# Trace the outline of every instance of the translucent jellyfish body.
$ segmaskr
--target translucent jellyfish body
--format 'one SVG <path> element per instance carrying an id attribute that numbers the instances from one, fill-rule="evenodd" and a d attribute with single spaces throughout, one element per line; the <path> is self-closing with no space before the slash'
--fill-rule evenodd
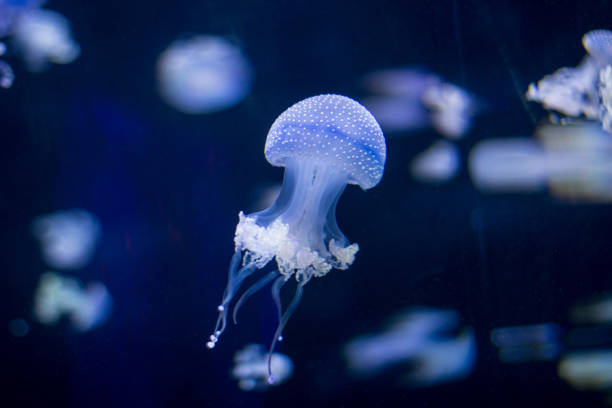
<path id="1" fill-rule="evenodd" d="M 537 82 L 529 85 L 526 95 L 527 99 L 540 103 L 546 109 L 557 112 L 563 116 L 560 121 L 556 116 L 552 116 L 555 122 L 566 123 L 571 122 L 571 118 L 583 118 L 601 122 L 604 129 L 608 132 L 612 131 L 612 70 L 610 66 L 612 62 L 612 32 L 607 30 L 593 30 L 583 35 L 582 42 L 587 54 L 577 67 L 567 67 L 561 68 Z"/>
<path id="2" fill-rule="evenodd" d="M 85 210 L 79 209 L 73 209 L 40 216 L 35 219 L 32 224 L 32 231 L 35 237 L 40 240 L 42 256 L 49 266 L 60 269 L 78 269 L 83 267 L 90 261 L 101 234 L 101 228 L 97 217 Z"/>
<path id="3" fill-rule="evenodd" d="M 264 390 L 271 385 L 268 381 L 267 356 L 267 351 L 263 346 L 256 344 L 250 344 L 236 353 L 234 357 L 234 367 L 232 371 L 232 376 L 238 380 L 238 384 L 241 389 L 245 391 L 258 390 Z M 275 379 L 274 385 L 276 386 L 287 381 L 291 376 L 293 372 L 293 364 L 291 360 L 288 356 L 278 353 L 273 353 L 271 357 L 271 372 Z"/>
<path id="4" fill-rule="evenodd" d="M 89 283 L 84 289 L 76 279 L 61 276 L 52 272 L 46 272 L 41 278 L 35 295 L 34 314 L 38 321 L 44 324 L 51 325 L 56 325 L 62 316 L 68 316 L 74 329 L 81 332 L 87 331 L 103 323 L 110 314 L 112 302 L 109 292 L 103 284 L 98 282 Z"/>
<path id="5" fill-rule="evenodd" d="M 178 40 L 172 43 L 159 57 L 157 65 L 157 72 L 159 91 L 166 102 L 173 107 L 182 112 L 192 114 L 215 112 L 227 108 L 240 102 L 249 93 L 252 80 L 252 72 L 251 65 L 240 49 L 222 37 L 204 35 L 200 35 L 184 40 Z"/>
<path id="6" fill-rule="evenodd" d="M 415 157 L 411 165 L 411 172 L 413 176 L 421 181 L 428 182 L 443 182 L 448 180 L 455 176 L 459 169 L 461 162 L 460 152 L 458 148 L 454 143 L 442 140 L 435 143 L 426 150 Z"/>
<path id="7" fill-rule="evenodd" d="M 32 9 L 20 14 L 15 20 L 12 32 L 13 39 L 29 70 L 33 72 L 38 72 L 47 68 L 50 63 L 67 64 L 75 60 L 80 54 L 80 47 L 72 38 L 69 21 L 59 13 L 44 9 Z"/>
<path id="8" fill-rule="evenodd" d="M 376 375 L 390 367 L 413 362 L 403 380 L 413 385 L 425 386 L 466 377 L 472 370 L 476 355 L 476 343 L 473 329 L 465 326 L 458 332 L 460 320 L 458 313 L 453 311 L 422 308 L 414 308 L 398 314 L 390 325 L 381 333 L 362 335 L 350 341 L 343 350 L 350 374 L 354 376 L 364 378 Z"/>
<path id="9" fill-rule="evenodd" d="M 441 134 L 450 139 L 457 139 L 463 137 L 470 129 L 473 116 L 480 110 L 479 103 L 474 96 L 462 88 L 446 82 L 434 74 L 412 68 L 399 68 L 378 71 L 368 75 L 364 81 L 365 87 L 376 95 L 363 100 L 364 104 L 372 111 L 379 120 L 385 131 L 402 131 L 418 129 L 430 125 Z"/>
<path id="10" fill-rule="evenodd" d="M 251 295 L 273 280 L 272 292 L 279 311 L 279 325 L 273 338 L 271 352 L 283 329 L 301 297 L 303 287 L 311 278 L 324 276 L 333 269 L 347 269 L 352 263 L 359 248 L 357 244 L 350 244 L 337 225 L 335 214 L 336 205 L 347 184 L 357 184 L 365 190 L 375 186 L 382 178 L 386 156 L 385 138 L 375 118 L 360 104 L 349 98 L 337 95 L 319 95 L 299 102 L 288 109 L 275 120 L 268 134 L 265 147 L 265 156 L 272 165 L 285 167 L 284 179 L 279 196 L 268 209 L 248 215 L 240 212 L 234 240 L 235 252 L 230 265 L 228 283 L 221 303 L 218 307 L 219 315 L 216 326 L 206 346 L 213 348 L 226 326 L 228 308 L 245 278 L 275 260 L 275 267 L 245 291 L 234 307 L 234 321 L 239 307 Z M 297 281 L 297 288 L 293 299 L 285 312 L 281 314 L 279 290 L 293 276 Z"/>

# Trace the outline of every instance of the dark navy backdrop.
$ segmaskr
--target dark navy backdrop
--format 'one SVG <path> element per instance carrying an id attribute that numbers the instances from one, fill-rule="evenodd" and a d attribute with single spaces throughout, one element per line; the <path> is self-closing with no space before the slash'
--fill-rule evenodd
<path id="1" fill-rule="evenodd" d="M 300 1 L 120 1 L 78 2 L 51 0 L 47 6 L 67 16 L 83 52 L 77 62 L 37 75 L 26 72 L 17 58 L 8 57 L 17 74 L 13 88 L 0 92 L 2 254 L 2 323 L 21 316 L 31 322 L 29 335 L 19 339 L 2 333 L 2 399 L 13 401 L 2 406 L 206 406 L 225 407 L 248 406 L 448 406 L 455 403 L 483 406 L 587 406 L 600 400 L 594 395 L 576 393 L 558 379 L 554 363 L 503 366 L 489 343 L 489 330 L 496 326 L 566 320 L 568 305 L 580 298 L 612 288 L 609 271 L 611 212 L 609 206 L 560 204 L 545 194 L 484 196 L 473 188 L 464 167 L 458 179 L 446 185 L 426 186 L 410 179 L 409 160 L 438 137 L 430 130 L 388 139 L 388 163 L 382 183 L 367 193 L 349 186 L 338 205 L 339 224 L 348 238 L 362 247 L 352 268 L 309 282 L 301 305 L 286 330 L 282 351 L 293 358 L 296 372 L 288 384 L 264 393 L 241 393 L 229 375 L 234 351 L 251 341 L 267 344 L 277 321 L 269 295 L 256 296 L 244 307 L 240 326 L 231 326 L 214 352 L 203 346 L 216 318 L 215 308 L 223 291 L 238 211 L 251 209 L 257 188 L 282 179 L 282 171 L 268 165 L 262 153 L 266 132 L 278 114 L 297 100 L 328 91 L 358 98 L 364 94 L 358 83 L 363 74 L 382 68 L 409 65 L 425 67 L 481 96 L 489 110 L 477 119 L 473 130 L 459 145 L 465 160 L 471 147 L 482 138 L 533 134 L 535 119 L 546 116 L 539 107 L 522 103 L 527 84 L 561 66 L 576 65 L 584 53 L 579 38 L 593 28 L 610 28 L 611 6 L 605 1 Z M 366 383 L 351 382 L 344 372 L 339 350 L 355 334 L 376 330 L 393 313 L 411 304 L 455 308 L 476 331 L 478 350 L 476 370 L 468 380 L 421 391 L 400 387 L 395 372 Z M 104 237 L 92 263 L 78 274 L 83 281 L 103 280 L 114 297 L 114 312 L 105 325 L 84 335 L 72 335 L 67 327 L 44 327 L 31 321 L 31 301 L 38 278 L 46 269 L 28 225 L 35 215 L 73 207 L 85 207 L 100 218 Z M 154 67 L 157 55 L 176 37 L 196 33 L 226 35 L 242 47 L 255 67 L 254 89 L 242 104 L 217 114 L 190 116 L 173 111 L 157 96 Z"/>

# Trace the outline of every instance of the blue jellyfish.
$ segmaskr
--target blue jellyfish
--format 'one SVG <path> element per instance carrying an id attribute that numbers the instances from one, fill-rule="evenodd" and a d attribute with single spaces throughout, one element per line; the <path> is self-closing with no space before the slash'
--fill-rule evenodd
<path id="1" fill-rule="evenodd" d="M 351 265 L 359 248 L 357 243 L 350 244 L 337 225 L 335 213 L 337 203 L 347 184 L 356 184 L 365 190 L 375 186 L 382 178 L 386 156 L 386 144 L 381 128 L 369 111 L 357 102 L 345 96 L 328 94 L 308 98 L 293 105 L 278 117 L 269 131 L 265 146 L 265 157 L 272 165 L 285 167 L 284 179 L 279 196 L 268 209 L 248 215 L 240 212 L 234 240 L 235 252 L 230 263 L 228 281 L 221 303 L 218 307 L 219 314 L 215 328 L 207 343 L 207 348 L 213 348 L 226 327 L 229 306 L 244 280 L 276 259 L 276 267 L 261 277 L 243 293 L 234 305 L 233 318 L 235 324 L 238 310 L 246 299 L 272 281 L 272 295 L 278 310 L 279 322 L 271 344 L 268 359 L 269 382 L 274 382 L 270 368 L 270 357 L 277 341 L 282 340 L 282 331 L 301 298 L 304 285 L 314 277 L 322 277 L 334 268 L 344 270 Z M 286 310 L 282 313 L 280 289 L 293 275 L 297 282 L 296 292 Z"/>

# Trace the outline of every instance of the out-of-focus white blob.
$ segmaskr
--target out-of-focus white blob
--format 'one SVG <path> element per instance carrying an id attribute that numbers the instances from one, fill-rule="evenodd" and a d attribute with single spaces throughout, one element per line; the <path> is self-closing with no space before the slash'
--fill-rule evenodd
<path id="1" fill-rule="evenodd" d="M 101 234 L 101 228 L 97 217 L 85 210 L 79 209 L 71 209 L 37 217 L 32 223 L 32 231 L 35 237 L 40 241 L 43 258 L 49 266 L 59 269 L 78 269 L 83 267 L 90 261 Z"/>
<path id="2" fill-rule="evenodd" d="M 425 182 L 441 182 L 448 181 L 456 175 L 461 163 L 460 153 L 457 147 L 454 143 L 442 140 L 435 143 L 426 150 L 415 157 L 411 166 L 411 170 L 413 177 Z"/>
<path id="3" fill-rule="evenodd" d="M 514 139 L 491 139 L 482 141 L 475 146 L 469 156 L 469 171 L 474 184 L 479 190 L 494 192 L 534 191 L 545 187 L 547 173 L 544 150 L 535 140 L 524 138 L 516 138 Z"/>
<path id="4" fill-rule="evenodd" d="M 601 122 L 603 129 L 612 133 L 612 70 L 610 66 L 612 62 L 612 32 L 605 30 L 593 30 L 583 36 L 582 41 L 587 54 L 580 64 L 574 68 L 562 68 L 540 80 L 537 84 L 531 83 L 528 88 L 526 95 L 527 99 L 542 104 L 545 109 L 558 112 L 566 117 L 559 119 L 551 114 L 551 118 L 554 123 L 566 124 L 573 122 L 572 118 L 583 118 Z"/>
<path id="5" fill-rule="evenodd" d="M 373 115 L 381 125 L 385 132 L 389 132 L 410 131 L 424 128 L 429 126 L 429 114 L 426 109 L 422 106 L 420 100 L 393 96 L 371 96 L 373 97 L 362 98 L 361 102 Z"/>
<path id="6" fill-rule="evenodd" d="M 262 345 L 254 344 L 249 344 L 241 350 L 237 352 L 234 357 L 234 367 L 232 371 L 232 375 L 238 382 L 239 387 L 245 391 L 257 390 L 261 391 L 266 389 L 271 386 L 277 386 L 287 381 L 291 376 L 293 372 L 293 364 L 291 360 L 288 356 L 278 353 L 273 353 L 271 360 L 271 371 L 275 381 L 271 384 L 268 380 L 269 376 L 267 362 L 268 356 L 268 352 Z"/>
<path id="7" fill-rule="evenodd" d="M 403 379 L 412 385 L 423 386 L 463 378 L 471 372 L 475 360 L 476 346 L 473 330 L 468 327 L 462 328 L 458 334 L 454 334 L 459 326 L 459 315 L 453 311 L 417 308 L 400 313 L 382 333 L 362 335 L 350 341 L 344 348 L 344 355 L 348 365 L 349 372 L 356 377 L 371 377 L 394 365 L 412 363 L 412 367 Z"/>
<path id="8" fill-rule="evenodd" d="M 48 67 L 49 63 L 66 64 L 75 60 L 80 55 L 80 47 L 72 38 L 69 21 L 59 13 L 50 10 L 40 9 L 31 9 L 20 14 L 15 20 L 12 32 L 13 38 L 23 57 L 27 68 L 33 72 L 40 72 Z"/>
<path id="9" fill-rule="evenodd" d="M 363 81 L 365 88 L 377 95 L 362 99 L 362 103 L 370 110 L 380 123 L 383 129 L 388 132 L 413 130 L 430 125 L 443 136 L 453 139 L 461 138 L 469 129 L 473 118 L 478 110 L 475 98 L 465 90 L 452 84 L 445 82 L 437 75 L 413 68 L 399 68 L 379 71 L 366 76 Z"/>
<path id="10" fill-rule="evenodd" d="M 14 74 L 9 64 L 4 61 L 0 60 L 0 88 L 9 88 L 12 86 L 14 79 Z"/>
<path id="11" fill-rule="evenodd" d="M 160 56 L 157 63 L 157 73 L 159 92 L 167 103 L 181 112 L 192 114 L 209 113 L 225 109 L 242 101 L 250 91 L 253 76 L 251 64 L 241 50 L 223 37 L 208 35 L 200 35 L 190 38 L 173 42 Z"/>
<path id="12" fill-rule="evenodd" d="M 17 318 L 19 319 L 14 319 L 9 322 L 8 327 L 10 333 L 15 337 L 23 337 L 28 334 L 29 330 L 29 326 L 27 322 L 23 319 Z"/>
<path id="13" fill-rule="evenodd" d="M 364 86 L 370 91 L 374 93 L 413 99 L 416 101 L 420 101 L 423 93 L 430 87 L 440 86 L 441 79 L 436 75 L 420 69 L 407 67 L 408 68 L 385 69 L 366 75 L 363 80 Z"/>
<path id="14" fill-rule="evenodd" d="M 597 125 L 591 122 L 583 122 L 565 126 L 553 125 L 543 126 L 537 130 L 536 135 L 540 142 L 534 139 L 495 139 L 485 140 L 476 145 L 469 156 L 469 168 L 472 179 L 476 187 L 483 191 L 492 192 L 526 192 L 541 189 L 547 184 L 551 194 L 560 199 L 573 201 L 612 202 L 612 138 Z"/>
<path id="15" fill-rule="evenodd" d="M 545 109 L 552 110 L 571 117 L 577 117 L 584 116 L 590 119 L 598 119 L 600 110 L 597 92 L 597 82 L 600 66 L 587 56 L 577 68 L 562 68 L 540 80 L 537 84 L 531 83 L 528 88 L 526 95 L 527 100 L 541 103 Z"/>
<path id="16" fill-rule="evenodd" d="M 559 199 L 575 201 L 600 202 L 612 202 L 612 137 L 595 123 L 586 122 L 565 126 L 544 126 L 537 129 L 536 136 L 542 143 L 547 152 L 548 182 L 550 192 Z"/>
<path id="17" fill-rule="evenodd" d="M 605 64 L 612 62 L 612 32 L 605 30 L 599 29 L 597 30 L 593 30 L 585 34 L 582 39 L 583 45 L 588 54 Z"/>
<path id="18" fill-rule="evenodd" d="M 0 38 L 9 35 L 15 18 L 25 11 L 42 6 L 47 1 L 43 0 L 0 0 Z"/>
<path id="19" fill-rule="evenodd" d="M 577 304 L 571 307 L 569 314 L 571 322 L 579 324 L 612 324 L 612 293 L 608 293 L 597 297 Z"/>
<path id="20" fill-rule="evenodd" d="M 552 360 L 558 356 L 561 349 L 560 338 L 560 328 L 557 324 L 551 323 L 536 324 L 536 325 L 506 327 L 493 329 L 491 333 L 491 341 L 498 349 L 498 356 L 500 360 L 505 363 L 518 363 L 530 361 Z"/>
<path id="21" fill-rule="evenodd" d="M 85 332 L 105 322 L 110 314 L 112 306 L 111 296 L 105 286 L 98 282 L 91 282 L 84 288 L 75 278 L 64 277 L 52 272 L 48 272 L 42 275 L 35 295 L 34 310 L 34 315 L 39 322 L 48 325 L 56 325 L 63 315 L 68 316 L 74 329 L 80 332 Z"/>
<path id="22" fill-rule="evenodd" d="M 432 86 L 427 88 L 422 96 L 422 101 L 425 106 L 431 110 L 430 118 L 432 126 L 443 135 L 451 139 L 457 139 L 462 137 L 469 129 L 471 125 L 471 121 L 476 109 L 473 97 L 463 89 L 448 83 L 442 83 L 438 86 Z"/>
<path id="23" fill-rule="evenodd" d="M 612 133 L 612 67 L 609 64 L 600 70 L 599 91 L 601 106 L 601 124 L 603 129 L 608 132 Z"/>
<path id="24" fill-rule="evenodd" d="M 558 375 L 573 387 L 580 390 L 594 390 L 603 391 L 612 389 L 612 350 L 606 349 L 591 350 L 571 352 L 562 357 L 558 365 Z"/>

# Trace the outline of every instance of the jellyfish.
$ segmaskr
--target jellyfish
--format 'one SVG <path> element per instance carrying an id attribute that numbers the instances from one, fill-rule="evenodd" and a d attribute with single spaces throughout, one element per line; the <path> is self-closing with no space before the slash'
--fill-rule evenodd
<path id="1" fill-rule="evenodd" d="M 573 123 L 578 118 L 601 122 L 603 129 L 612 133 L 612 103 L 610 99 L 612 92 L 612 73 L 609 68 L 612 61 L 612 32 L 607 30 L 592 30 L 582 36 L 582 43 L 587 53 L 578 66 L 561 68 L 537 82 L 529 85 L 526 95 L 527 100 L 533 101 L 541 104 L 545 109 L 559 113 L 562 117 L 558 119 L 557 115 L 551 114 L 552 121 L 564 124 Z"/>
<path id="2" fill-rule="evenodd" d="M 225 109 L 242 101 L 250 91 L 253 73 L 250 62 L 240 49 L 222 37 L 209 35 L 198 35 L 188 39 L 174 41 L 160 56 L 157 63 L 157 72 L 159 91 L 164 100 L 171 106 L 184 113 L 191 114 L 210 113 Z"/>
<path id="3" fill-rule="evenodd" d="M 267 380 L 268 376 L 267 371 L 267 351 L 262 345 L 256 344 L 250 344 L 234 354 L 234 367 L 232 371 L 232 377 L 238 380 L 238 387 L 244 391 L 258 390 L 262 391 L 266 389 L 271 385 Z M 277 353 L 273 353 L 271 359 L 272 371 L 276 381 L 273 385 L 277 386 L 287 381 L 291 376 L 293 372 L 293 364 L 290 358 L 283 354 Z"/>
<path id="4" fill-rule="evenodd" d="M 12 86 L 14 79 L 14 74 L 12 69 L 9 64 L 4 61 L 0 60 L 0 88 L 9 88 Z M 0 48 L 4 45 L 0 43 Z M 3 51 L 2 53 L 0 49 L 0 55 L 2 55 Z"/>
<path id="5" fill-rule="evenodd" d="M 381 70 L 367 75 L 364 80 L 364 87 L 376 95 L 364 98 L 363 103 L 375 114 L 385 131 L 410 131 L 430 126 L 445 137 L 454 140 L 463 137 L 470 129 L 473 117 L 482 110 L 482 103 L 476 97 L 466 90 L 445 81 L 435 74 L 413 68 L 401 68 Z"/>
<path id="6" fill-rule="evenodd" d="M 460 152 L 458 148 L 454 143 L 445 140 L 441 140 L 436 142 L 427 149 L 416 156 L 411 165 L 411 171 L 413 176 L 421 181 L 428 182 L 443 182 L 449 180 L 455 176 L 460 168 L 461 160 Z"/>
<path id="7" fill-rule="evenodd" d="M 92 258 L 101 235 L 101 227 L 97 217 L 83 209 L 72 209 L 39 216 L 32 223 L 32 234 L 40 241 L 42 256 L 49 266 L 59 269 L 79 269 L 87 265 Z"/>
<path id="8" fill-rule="evenodd" d="M 392 318 L 392 323 L 379 333 L 361 335 L 349 341 L 344 348 L 344 356 L 351 376 L 366 378 L 375 376 L 391 367 L 408 363 L 408 369 L 404 378 L 408 383 L 418 386 L 426 386 L 457 379 L 467 376 L 474 366 L 476 354 L 476 341 L 472 327 L 460 327 L 460 316 L 456 311 L 421 307 L 415 307 L 398 313 Z"/>
<path id="9" fill-rule="evenodd" d="M 103 323 L 109 317 L 112 307 L 112 300 L 110 294 L 105 285 L 99 282 L 91 282 L 85 288 L 74 278 L 62 276 L 52 272 L 48 272 L 42 275 L 35 295 L 34 308 L 34 314 L 38 321 L 47 325 L 55 325 L 63 315 L 69 316 L 73 328 L 79 332 L 85 332 Z"/>
<path id="10" fill-rule="evenodd" d="M 73 40 L 70 28 L 70 22 L 62 15 L 54 11 L 43 9 L 32 9 L 20 14 L 15 20 L 12 32 L 14 40 L 22 55 L 28 70 L 32 72 L 40 72 L 45 70 L 51 62 L 58 64 L 67 64 L 73 62 L 80 54 L 80 46 Z"/>
<path id="11" fill-rule="evenodd" d="M 270 359 L 277 341 L 282 340 L 281 332 L 300 301 L 304 286 L 314 277 L 323 277 L 334 268 L 344 270 L 352 264 L 359 247 L 356 243 L 351 244 L 338 227 L 335 214 L 338 201 L 347 184 L 355 184 L 366 190 L 378 184 L 383 174 L 386 157 L 386 145 L 382 130 L 370 112 L 357 102 L 345 96 L 328 94 L 307 98 L 290 107 L 276 119 L 269 131 L 265 145 L 265 157 L 271 165 L 285 167 L 284 179 L 279 196 L 269 208 L 247 215 L 240 211 L 234 240 L 235 252 L 230 263 L 228 281 L 221 303 L 218 307 L 219 314 L 215 328 L 207 343 L 207 348 L 214 348 L 226 326 L 230 304 L 245 279 L 274 260 L 276 265 L 245 291 L 235 304 L 233 312 L 234 324 L 239 309 L 246 299 L 272 281 L 272 295 L 278 310 L 279 322 L 268 355 L 268 382 L 274 382 L 270 365 Z M 297 282 L 296 292 L 286 310 L 281 312 L 280 289 L 292 276 Z"/>

